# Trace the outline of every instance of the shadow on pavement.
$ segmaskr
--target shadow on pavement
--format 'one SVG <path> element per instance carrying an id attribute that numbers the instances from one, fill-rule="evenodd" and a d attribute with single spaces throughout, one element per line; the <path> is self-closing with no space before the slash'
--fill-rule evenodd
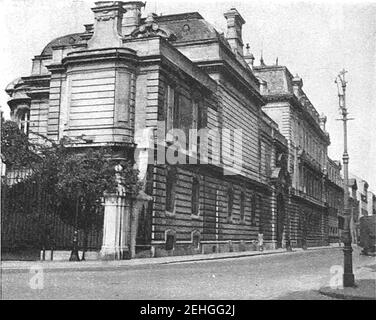
<path id="1" fill-rule="evenodd" d="M 317 290 L 310 290 L 306 291 L 300 291 L 292 292 L 282 296 L 280 296 L 274 299 L 275 300 L 339 300 L 332 297 L 330 297 L 323 295 Z"/>
<path id="2" fill-rule="evenodd" d="M 328 287 L 321 288 L 319 291 L 324 295 L 334 298 L 345 300 L 376 300 L 376 279 L 360 279 L 355 281 L 356 287 L 341 288 L 335 289 Z"/>

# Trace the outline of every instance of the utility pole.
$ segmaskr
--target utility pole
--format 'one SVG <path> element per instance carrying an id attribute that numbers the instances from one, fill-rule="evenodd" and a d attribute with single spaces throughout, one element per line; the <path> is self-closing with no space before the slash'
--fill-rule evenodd
<path id="1" fill-rule="evenodd" d="M 344 179 L 344 230 L 342 235 L 344 246 L 343 253 L 344 251 L 344 262 L 343 285 L 345 287 L 355 287 L 355 281 L 353 272 L 352 255 L 352 241 L 350 227 L 350 220 L 351 218 L 349 204 L 348 170 L 349 156 L 347 150 L 347 121 L 352 119 L 347 118 L 348 114 L 346 104 L 346 84 L 345 75 L 347 71 L 343 70 L 339 74 L 335 80 L 336 85 L 337 84 L 339 103 L 340 110 L 342 115 L 343 126 L 344 134 L 344 150 L 343 157 Z"/>

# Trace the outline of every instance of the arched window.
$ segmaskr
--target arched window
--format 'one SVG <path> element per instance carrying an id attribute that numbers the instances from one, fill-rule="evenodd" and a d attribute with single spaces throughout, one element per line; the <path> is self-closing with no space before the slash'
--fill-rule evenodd
<path id="1" fill-rule="evenodd" d="M 175 204 L 176 184 L 177 176 L 175 168 L 169 168 L 167 169 L 166 182 L 166 211 L 173 213 L 175 208 Z"/>
<path id="2" fill-rule="evenodd" d="M 192 190 L 192 196 L 191 203 L 192 215 L 199 215 L 199 210 L 200 192 L 200 183 L 198 178 L 196 176 L 194 179 L 193 177 Z"/>
<path id="3" fill-rule="evenodd" d="M 241 221 L 245 221 L 245 193 L 243 192 L 241 192 L 240 197 L 240 219 Z"/>

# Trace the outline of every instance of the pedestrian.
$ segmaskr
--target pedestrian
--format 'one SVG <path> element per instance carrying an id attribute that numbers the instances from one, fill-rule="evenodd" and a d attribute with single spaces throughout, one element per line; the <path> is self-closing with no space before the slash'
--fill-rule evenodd
<path id="1" fill-rule="evenodd" d="M 261 224 L 260 224 L 258 236 L 258 241 L 259 251 L 263 251 L 264 247 L 263 246 L 263 228 Z"/>

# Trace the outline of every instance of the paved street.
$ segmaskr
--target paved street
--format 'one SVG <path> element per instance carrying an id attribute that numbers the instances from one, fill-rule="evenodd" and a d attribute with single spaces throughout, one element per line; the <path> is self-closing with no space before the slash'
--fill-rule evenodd
<path id="1" fill-rule="evenodd" d="M 332 275 L 330 271 L 332 266 L 342 264 L 343 254 L 341 248 L 332 248 L 301 252 L 275 254 L 271 255 L 206 261 L 125 267 L 118 270 L 86 271 L 67 270 L 63 271 L 47 271 L 43 273 L 43 289 L 31 289 L 33 274 L 17 272 L 2 274 L 2 299 L 158 299 L 330 299 L 319 294 L 315 291 L 323 286 L 328 286 Z M 354 271 L 358 279 L 364 277 L 362 272 L 367 265 L 375 280 L 375 258 L 358 255 L 360 250 L 354 249 Z"/>

